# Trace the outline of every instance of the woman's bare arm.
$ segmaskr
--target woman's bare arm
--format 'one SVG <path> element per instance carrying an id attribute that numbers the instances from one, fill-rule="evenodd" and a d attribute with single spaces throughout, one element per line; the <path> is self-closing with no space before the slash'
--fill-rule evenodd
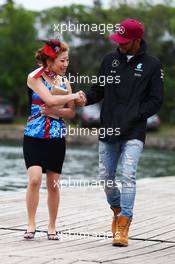
<path id="1" fill-rule="evenodd" d="M 70 100 L 67 104 L 67 107 L 62 108 L 58 109 L 58 115 L 63 117 L 66 118 L 74 118 L 75 114 L 75 105 L 73 99 L 71 102 Z M 72 94 L 72 89 L 70 84 L 68 80 L 66 80 L 66 84 L 65 82 L 66 87 L 69 92 L 69 94 Z"/>
<path id="2" fill-rule="evenodd" d="M 51 106 L 62 105 L 66 104 L 70 101 L 77 99 L 80 96 L 77 94 L 59 95 L 52 95 L 45 86 L 39 78 L 35 79 L 36 78 L 32 78 L 29 74 L 27 81 L 27 84 L 34 92 L 38 94 L 38 95 L 43 101 L 46 105 Z"/>
<path id="3" fill-rule="evenodd" d="M 43 106 L 41 110 L 41 113 L 47 115 L 48 115 L 54 118 L 62 117 L 67 118 L 69 119 L 74 117 L 75 115 L 75 105 L 73 99 L 71 102 L 70 100 L 67 104 L 66 103 L 67 107 L 53 106 L 49 107 L 47 106 Z M 66 82 L 66 87 L 68 90 L 70 95 L 72 94 L 72 90 L 69 82 L 67 80 Z"/>

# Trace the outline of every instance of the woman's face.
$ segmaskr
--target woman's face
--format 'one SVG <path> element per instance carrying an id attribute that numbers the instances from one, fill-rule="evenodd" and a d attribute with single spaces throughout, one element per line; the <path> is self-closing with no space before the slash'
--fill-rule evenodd
<path id="1" fill-rule="evenodd" d="M 69 63 L 69 56 L 68 51 L 64 51 L 66 52 L 62 52 L 52 63 L 51 66 L 52 71 L 53 71 L 58 75 L 64 76 L 67 70 Z"/>

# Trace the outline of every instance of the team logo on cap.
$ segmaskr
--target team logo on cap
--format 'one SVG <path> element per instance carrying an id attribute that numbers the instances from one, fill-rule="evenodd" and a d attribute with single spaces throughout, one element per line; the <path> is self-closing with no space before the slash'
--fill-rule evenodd
<path id="1" fill-rule="evenodd" d="M 119 34 L 121 34 L 121 35 L 125 33 L 125 27 L 124 26 L 120 26 L 119 29 Z"/>
<path id="2" fill-rule="evenodd" d="M 112 67 L 116 67 L 119 66 L 119 62 L 116 58 L 114 61 L 113 59 L 112 66 Z"/>

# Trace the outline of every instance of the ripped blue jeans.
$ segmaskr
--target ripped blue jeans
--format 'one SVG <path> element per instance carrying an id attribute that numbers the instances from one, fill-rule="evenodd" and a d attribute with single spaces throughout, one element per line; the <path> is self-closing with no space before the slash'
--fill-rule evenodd
<path id="1" fill-rule="evenodd" d="M 124 141 L 113 143 L 99 141 L 99 171 L 100 181 L 102 181 L 104 185 L 104 189 L 106 194 L 107 200 L 111 207 L 116 208 L 121 208 L 121 211 L 119 215 L 128 216 L 132 221 L 133 214 L 133 210 L 136 192 L 136 172 L 138 163 L 141 153 L 143 149 L 143 142 L 136 139 L 131 139 L 133 140 Z M 119 163 L 120 160 L 120 182 L 121 186 L 119 189 L 118 183 L 118 179 L 115 174 Z"/>

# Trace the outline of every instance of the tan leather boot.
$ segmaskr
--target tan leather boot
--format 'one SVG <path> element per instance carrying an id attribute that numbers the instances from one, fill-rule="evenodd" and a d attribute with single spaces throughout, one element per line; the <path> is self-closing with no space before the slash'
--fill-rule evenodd
<path id="1" fill-rule="evenodd" d="M 117 215 L 121 212 L 121 208 L 112 208 L 111 206 L 111 210 L 115 213 L 114 214 L 112 222 L 112 228 L 113 238 L 116 231 L 116 227 Z"/>
<path id="2" fill-rule="evenodd" d="M 111 209 L 114 213 L 114 216 L 116 216 L 121 212 L 121 208 L 115 208 L 111 207 Z"/>
<path id="3" fill-rule="evenodd" d="M 113 233 L 113 238 L 112 245 L 115 246 L 128 246 L 128 234 L 130 223 L 131 222 L 129 218 L 130 217 L 124 216 L 118 216 L 116 217 L 115 228 L 113 227 L 112 231 Z"/>

